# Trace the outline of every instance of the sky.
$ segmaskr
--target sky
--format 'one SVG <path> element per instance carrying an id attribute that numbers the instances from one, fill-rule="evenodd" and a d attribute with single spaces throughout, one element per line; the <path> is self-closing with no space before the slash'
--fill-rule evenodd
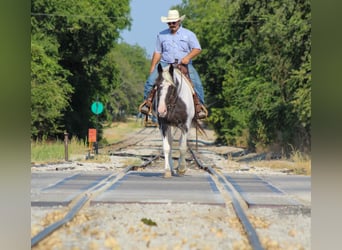
<path id="1" fill-rule="evenodd" d="M 132 22 L 131 31 L 125 30 L 120 34 L 124 42 L 133 45 L 138 45 L 141 47 L 145 48 L 149 59 L 151 58 L 154 50 L 156 38 L 158 33 L 162 30 L 168 28 L 167 24 L 161 22 L 160 17 L 163 16 L 167 16 L 168 11 L 172 6 L 177 5 L 182 3 L 182 0 L 130 0 Z M 181 12 L 180 15 L 184 15 Z"/>

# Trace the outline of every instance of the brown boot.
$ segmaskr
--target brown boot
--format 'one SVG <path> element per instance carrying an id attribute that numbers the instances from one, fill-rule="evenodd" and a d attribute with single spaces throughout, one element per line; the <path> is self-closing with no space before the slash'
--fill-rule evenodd
<path id="1" fill-rule="evenodd" d="M 208 112 L 204 105 L 201 104 L 198 97 L 196 93 L 194 93 L 193 96 L 195 106 L 195 110 L 196 114 L 195 115 L 197 119 L 204 119 L 208 116 Z M 188 65 L 182 64 L 178 64 L 177 67 L 182 73 L 189 81 L 192 85 L 193 90 L 194 88 L 194 86 L 189 74 L 188 67 Z"/>
<path id="2" fill-rule="evenodd" d="M 197 119 L 204 119 L 208 116 L 208 112 L 204 105 L 201 104 L 198 97 L 196 93 L 194 93 L 193 96 L 195 106 L 195 110 L 196 114 L 195 115 Z"/>
<path id="3" fill-rule="evenodd" d="M 139 106 L 139 110 L 142 114 L 147 115 L 150 113 L 151 107 L 147 102 L 146 100 Z"/>
<path id="4" fill-rule="evenodd" d="M 148 98 L 139 106 L 139 110 L 142 114 L 149 115 L 149 113 L 151 113 L 152 106 L 152 102 L 156 91 L 156 87 L 153 87 L 149 94 Z"/>

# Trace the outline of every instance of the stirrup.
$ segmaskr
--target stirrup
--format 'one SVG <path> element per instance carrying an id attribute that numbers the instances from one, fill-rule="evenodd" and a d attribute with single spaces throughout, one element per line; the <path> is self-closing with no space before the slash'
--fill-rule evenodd
<path id="1" fill-rule="evenodd" d="M 149 114 L 151 110 L 151 108 L 147 105 L 147 101 L 144 101 L 139 107 L 139 112 L 143 113 L 141 114 L 149 115 Z"/>
<path id="2" fill-rule="evenodd" d="M 200 108 L 199 112 L 196 112 L 196 118 L 199 119 L 204 119 L 208 116 L 208 112 L 204 105 L 201 105 L 201 110 Z"/>

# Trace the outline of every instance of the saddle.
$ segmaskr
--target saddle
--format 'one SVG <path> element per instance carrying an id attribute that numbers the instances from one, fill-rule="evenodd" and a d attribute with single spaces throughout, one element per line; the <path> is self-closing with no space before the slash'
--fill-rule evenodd
<path id="1" fill-rule="evenodd" d="M 194 86 L 190 78 L 189 72 L 188 70 L 188 66 L 184 64 L 178 64 L 178 60 L 177 58 L 173 64 L 172 63 L 173 67 L 174 67 L 179 69 L 183 75 L 187 77 L 187 78 L 191 84 L 194 89 Z"/>

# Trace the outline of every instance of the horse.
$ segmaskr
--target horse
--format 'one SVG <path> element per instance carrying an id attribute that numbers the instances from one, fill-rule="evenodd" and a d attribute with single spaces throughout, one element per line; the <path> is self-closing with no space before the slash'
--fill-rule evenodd
<path id="1" fill-rule="evenodd" d="M 172 145 L 173 137 L 171 131 L 171 127 L 176 127 L 180 129 L 181 133 L 179 141 L 179 147 L 180 155 L 178 161 L 178 165 L 176 169 L 178 176 L 184 175 L 187 169 L 185 156 L 187 149 L 187 140 L 189 131 L 192 126 L 199 128 L 200 133 L 205 133 L 195 117 L 195 108 L 193 98 L 194 90 L 190 81 L 180 70 L 179 68 L 171 64 L 164 68 L 158 63 L 158 76 L 155 82 L 156 93 L 153 102 L 152 111 L 157 118 L 160 132 L 162 137 L 164 158 L 165 160 L 164 178 L 169 178 L 176 175 L 174 171 L 172 156 Z"/>

